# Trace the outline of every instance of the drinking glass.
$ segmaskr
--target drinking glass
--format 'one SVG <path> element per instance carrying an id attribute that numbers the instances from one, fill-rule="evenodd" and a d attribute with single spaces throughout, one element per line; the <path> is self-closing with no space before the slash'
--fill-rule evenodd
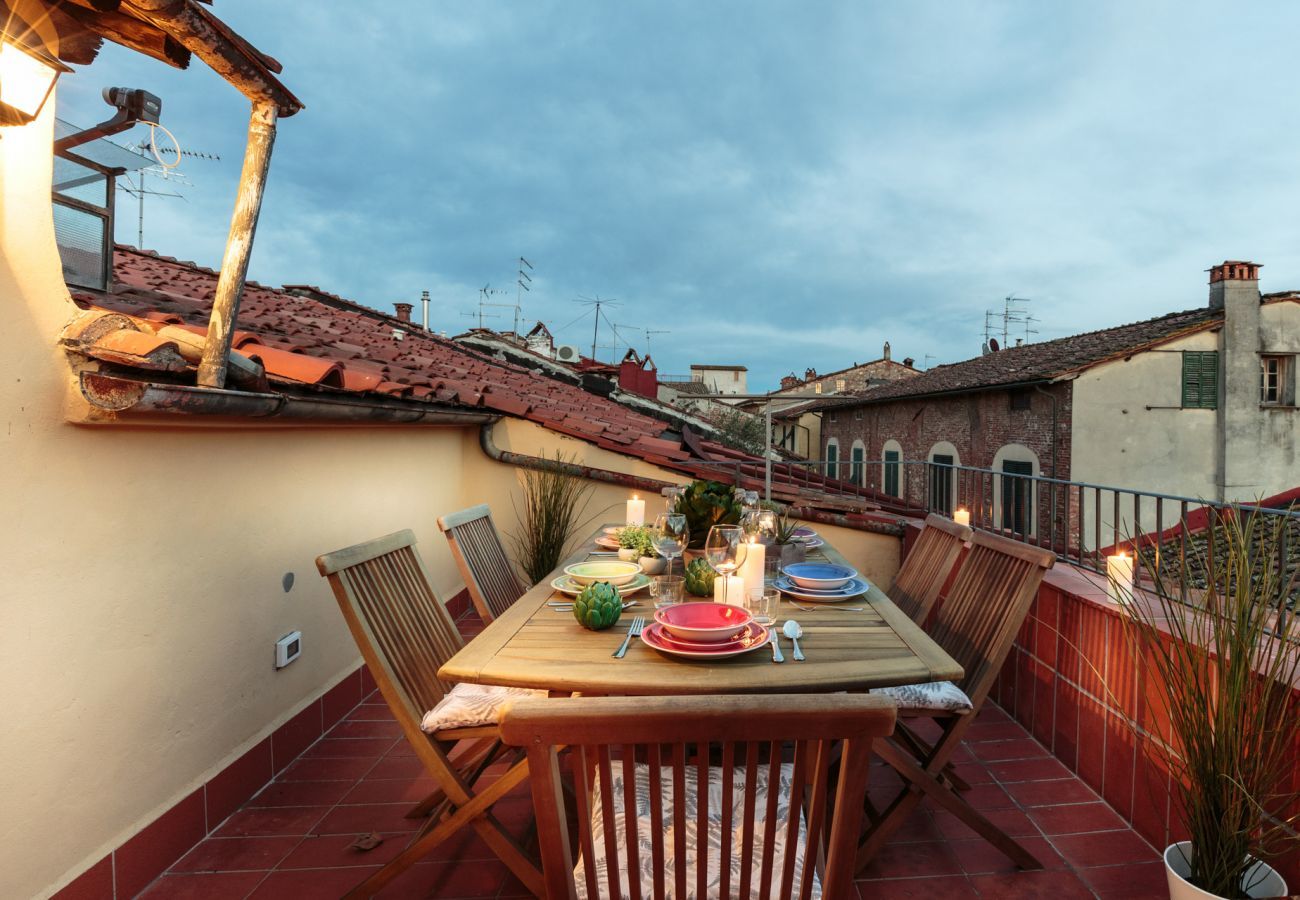
<path id="1" fill-rule="evenodd" d="M 654 577 L 651 581 L 650 592 L 656 608 L 662 608 L 683 602 L 684 596 L 684 584 L 685 580 L 684 576 L 666 575 Z"/>
<path id="2" fill-rule="evenodd" d="M 716 525 L 711 527 L 705 542 L 705 558 L 709 565 L 719 576 L 726 577 L 734 574 L 744 561 L 747 547 L 743 539 L 743 529 L 736 525 Z"/>
<path id="3" fill-rule="evenodd" d="M 752 615 L 756 623 L 764 625 L 770 625 L 775 623 L 777 609 L 779 601 L 779 592 L 774 588 L 765 586 L 762 592 L 748 595 L 745 599 L 745 607 Z"/>
<path id="4" fill-rule="evenodd" d="M 665 513 L 657 517 L 654 526 L 656 546 L 659 552 L 667 561 L 666 574 L 671 575 L 675 558 L 683 553 L 689 540 L 689 532 L 685 514 Z"/>

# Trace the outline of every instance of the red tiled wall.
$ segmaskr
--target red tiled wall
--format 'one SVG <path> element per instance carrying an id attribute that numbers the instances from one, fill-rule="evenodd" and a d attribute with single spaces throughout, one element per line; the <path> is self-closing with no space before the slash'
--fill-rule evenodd
<path id="1" fill-rule="evenodd" d="M 1168 735 L 1168 723 L 1158 711 L 1148 670 L 1134 664 L 1114 608 L 1071 592 L 1058 584 L 1045 583 L 993 690 L 993 697 L 1071 770 L 1091 786 L 1158 849 L 1185 838 L 1171 791 L 1170 775 L 1147 735 Z M 1300 851 L 1273 862 L 1292 885 L 1300 882 Z"/>

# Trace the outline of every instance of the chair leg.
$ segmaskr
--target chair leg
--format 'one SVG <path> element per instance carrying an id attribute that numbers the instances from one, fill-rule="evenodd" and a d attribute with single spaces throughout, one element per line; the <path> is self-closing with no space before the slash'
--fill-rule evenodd
<path id="1" fill-rule="evenodd" d="M 472 783 L 495 758 L 500 746 L 499 741 L 493 738 L 476 740 L 468 744 L 468 749 L 450 757 L 449 762 Z M 412 819 L 425 818 L 447 798 L 441 787 L 436 787 L 433 791 L 405 814 L 405 818 Z"/>
<path id="2" fill-rule="evenodd" d="M 347 900 L 371 897 L 451 836 L 467 825 L 473 828 L 526 886 L 540 896 L 543 885 L 541 871 L 490 814 L 490 807 L 528 777 L 528 763 L 524 762 L 515 766 L 481 793 L 472 795 L 469 801 L 432 827 L 382 868 L 347 893 Z"/>

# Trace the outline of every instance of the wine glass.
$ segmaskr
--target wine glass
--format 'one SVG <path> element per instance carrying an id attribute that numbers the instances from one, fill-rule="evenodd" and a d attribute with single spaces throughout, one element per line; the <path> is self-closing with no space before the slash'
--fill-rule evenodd
<path id="1" fill-rule="evenodd" d="M 705 558 L 710 567 L 721 577 L 725 578 L 734 574 L 744 562 L 748 547 L 743 538 L 743 529 L 737 525 L 716 525 L 711 527 L 705 542 Z"/>
<path id="2" fill-rule="evenodd" d="M 689 531 L 685 514 L 665 513 L 656 517 L 654 527 L 656 550 L 668 561 L 666 573 L 671 575 L 675 558 L 683 553 L 689 539 Z"/>

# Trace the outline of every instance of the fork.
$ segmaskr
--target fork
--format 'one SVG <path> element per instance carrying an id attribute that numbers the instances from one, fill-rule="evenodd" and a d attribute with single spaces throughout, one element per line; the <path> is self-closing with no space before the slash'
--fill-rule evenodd
<path id="1" fill-rule="evenodd" d="M 832 610 L 845 612 L 854 611 L 863 611 L 864 607 L 846 607 L 831 605 L 805 606 L 793 601 L 789 601 L 793 607 L 801 610 L 810 612 L 822 610 Z"/>
<path id="2" fill-rule="evenodd" d="M 623 658 L 630 642 L 632 638 L 640 636 L 644 627 L 646 620 L 644 616 L 636 616 L 632 621 L 624 641 L 618 650 L 611 655 L 615 658 Z"/>

